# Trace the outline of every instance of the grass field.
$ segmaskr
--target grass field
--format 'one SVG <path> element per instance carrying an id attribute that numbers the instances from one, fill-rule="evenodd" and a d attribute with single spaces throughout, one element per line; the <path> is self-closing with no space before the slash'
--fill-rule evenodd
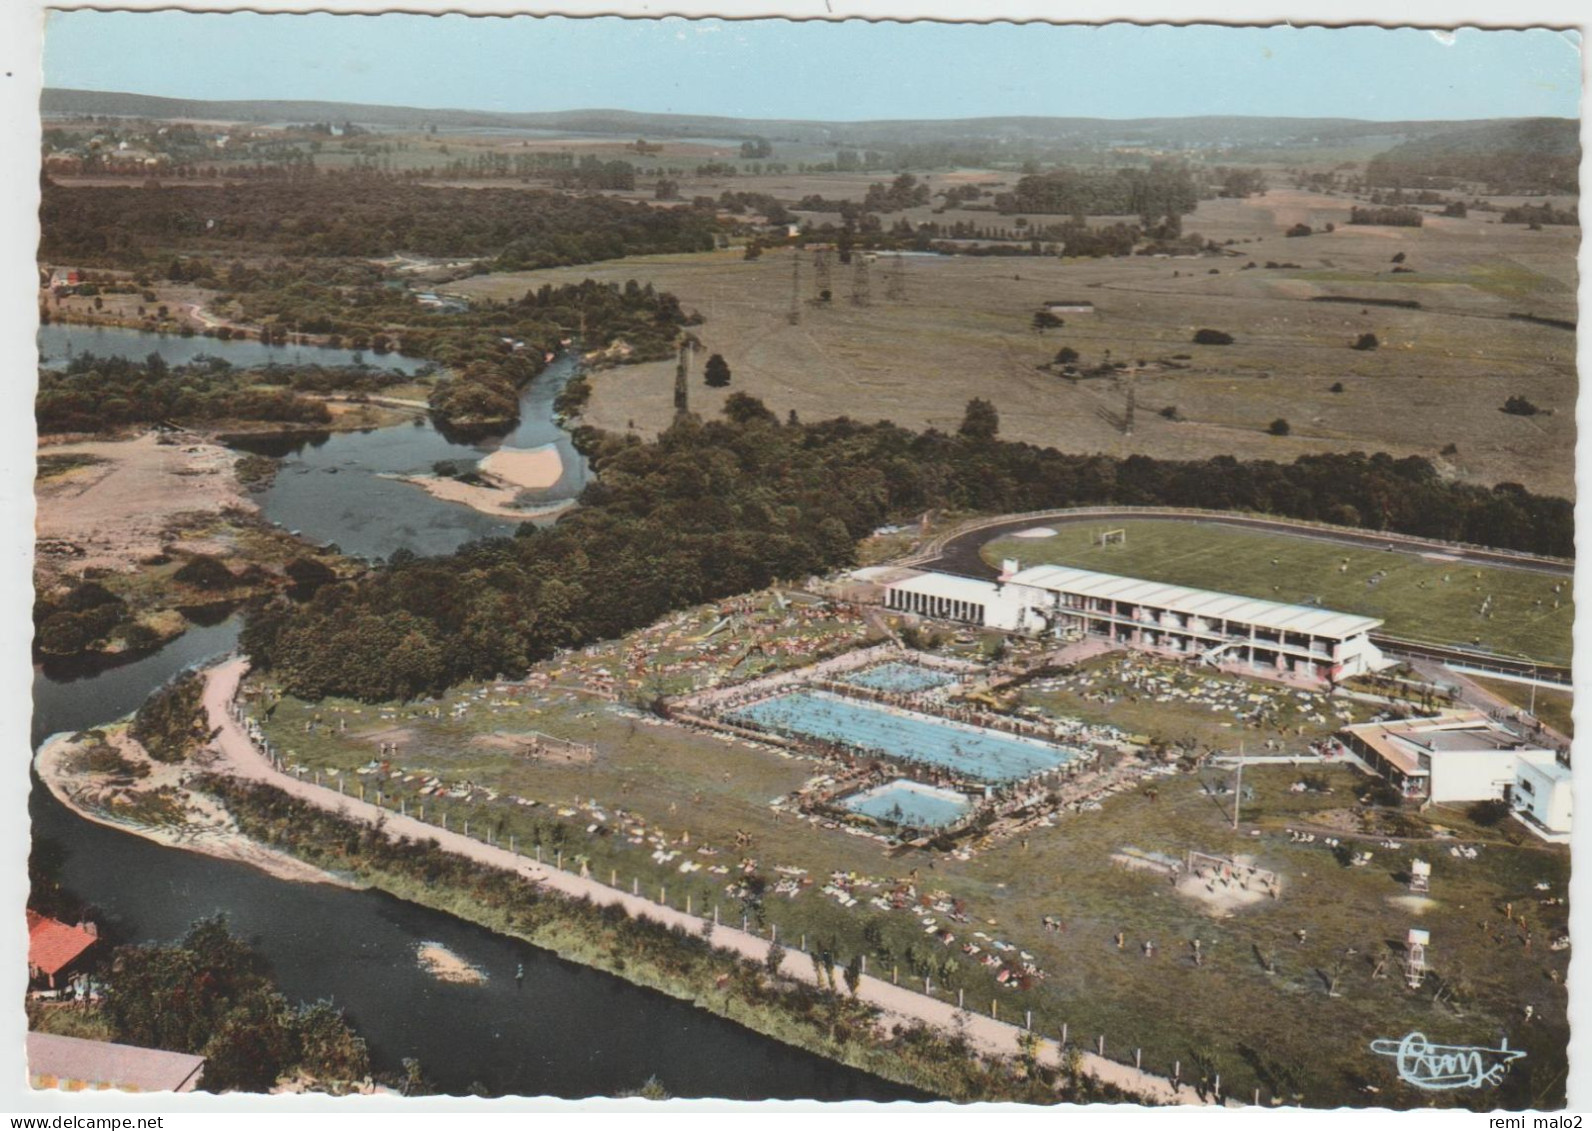
<path id="1" fill-rule="evenodd" d="M 1354 549 L 1316 540 L 1205 523 L 1142 521 L 1111 525 L 1127 529 L 1127 543 L 1101 547 L 1093 543 L 1099 531 L 1084 524 L 1062 525 L 1053 538 L 999 538 L 983 548 L 984 557 L 992 563 L 1014 557 L 1024 566 L 1053 563 L 1290 603 L 1318 600 L 1325 608 L 1383 618 L 1387 634 L 1432 643 L 1480 646 L 1505 655 L 1524 655 L 1547 663 L 1570 663 L 1574 612 L 1569 585 L 1548 575 L 1438 560 L 1418 554 Z M 1484 598 L 1492 596 L 1491 617 L 1478 615 Z M 1377 571 L 1387 571 L 1375 585 L 1368 582 Z"/>
<path id="2" fill-rule="evenodd" d="M 1550 727 L 1569 738 L 1574 738 L 1573 696 L 1570 692 L 1553 690 L 1537 687 L 1534 693 L 1530 685 L 1509 680 L 1493 679 L 1477 676 L 1468 676 L 1471 680 L 1513 705 L 1524 710 L 1534 710 L 1538 718 Z"/>
<path id="3" fill-rule="evenodd" d="M 1179 1060 L 1188 1079 L 1198 1056 L 1209 1056 L 1230 1094 L 1247 1094 L 1286 1067 L 1308 1104 L 1364 1101 L 1353 1082 L 1363 1078 L 1384 1088 L 1378 1102 L 1423 1103 L 1425 1096 L 1399 1092 L 1388 1063 L 1367 1052 L 1369 1040 L 1419 1029 L 1439 1041 L 1502 1032 L 1531 1049 L 1534 1088 L 1553 1090 L 1566 1039 L 1564 996 L 1547 971 L 1563 975 L 1565 955 L 1547 952 L 1543 939 L 1562 930 L 1563 908 L 1537 909 L 1531 885 L 1543 881 L 1562 894 L 1569 853 L 1524 842 L 1511 829 L 1477 830 L 1459 812 L 1434 815 L 1472 843 L 1486 841 L 1479 860 L 1452 859 L 1440 845 L 1417 850 L 1435 863 L 1434 902 L 1417 907 L 1400 904 L 1410 850 L 1378 850 L 1372 868 L 1344 868 L 1323 845 L 1291 843 L 1282 829 L 1303 821 L 1348 823 L 1362 779 L 1344 767 L 1323 770 L 1328 793 L 1291 791 L 1304 771 L 1281 765 L 1247 769 L 1243 834 L 1230 827 L 1230 798 L 1206 793 L 1202 784 L 1229 781 L 1226 771 L 1160 779 L 1157 801 L 1131 792 L 963 860 L 883 845 L 773 812 L 768 803 L 820 771 L 820 764 L 659 724 L 564 687 L 584 670 L 620 662 L 631 645 L 619 641 L 538 670 L 532 685 L 465 687 L 436 702 L 379 708 L 338 701 L 279 701 L 266 730 L 306 773 L 342 770 L 349 791 L 373 795 L 379 778 L 351 772 L 375 759 L 380 742 L 399 743 L 382 784 L 386 804 L 417 811 L 416 785 L 389 776 L 398 771 L 476 785 L 472 799 L 425 799 L 428 817 L 521 846 L 542 842 L 545 857 L 640 890 L 735 920 L 746 908 L 727 892 L 749 859 L 771 885 L 788 869 L 805 869 L 814 884 L 793 897 L 768 893 L 752 918 L 792 944 L 831 945 L 841 956 L 867 949 L 871 972 L 932 968 L 937 993 L 966 992 L 969 1007 L 986 1010 L 997 996 L 1002 1017 L 1033 1009 L 1035 1026 L 1054 1035 L 1065 1021 L 1076 1040 L 1107 1039 L 1107 1053 L 1128 1059 L 1142 1047 L 1145 1066 L 1165 1073 Z M 1171 890 L 1163 879 L 1115 866 L 1110 856 L 1126 847 L 1178 856 L 1187 848 L 1248 852 L 1286 877 L 1283 897 L 1224 916 Z M 957 945 L 941 946 L 912 912 L 843 906 L 816 890 L 836 871 L 877 881 L 858 895 L 914 881 L 918 891 L 964 901 L 970 923 L 950 923 Z M 1459 989 L 1459 1011 L 1372 974 L 1373 964 L 1411 924 L 1432 929 L 1434 966 Z M 1003 990 L 960 949 L 978 930 L 1029 952 L 1049 976 L 1028 991 Z M 589 762 L 527 757 L 502 739 L 534 729 L 596 746 Z M 1531 953 L 1495 924 L 1504 901 L 1530 913 L 1539 940 Z M 1522 1031 L 1517 1017 L 1531 1003 L 1541 1019 Z M 1340 967 L 1339 997 L 1327 996 L 1328 971 Z M 1189 940 L 1201 938 L 1206 962 L 1194 967 Z M 1061 916 L 1065 931 L 1042 929 L 1045 915 Z M 1273 955 L 1278 973 L 1266 974 L 1256 954 Z M 1144 940 L 1158 943 L 1154 959 L 1139 954 Z M 1111 941 L 1119 929 L 1128 936 L 1122 952 Z"/>
<path id="4" fill-rule="evenodd" d="M 1425 456 L 1446 473 L 1484 483 L 1516 480 L 1537 491 L 1573 496 L 1574 335 L 1506 317 L 1511 311 L 1574 319 L 1576 228 L 1533 231 L 1492 224 L 1484 213 L 1462 220 L 1431 217 L 1421 230 L 1348 226 L 1350 198 L 1276 189 L 1259 198 L 1202 202 L 1183 227 L 1220 243 L 1233 240 L 1229 256 L 1197 259 L 905 258 L 905 300 L 889 298 L 890 256 L 871 264 L 871 306 L 852 305 L 852 268 L 834 267 L 830 305 L 803 304 L 800 324 L 791 326 L 792 256 L 779 250 L 745 262 L 739 249 L 472 278 L 454 285 L 460 292 L 500 298 L 583 278 L 651 281 L 706 317 L 698 332 L 709 352 L 723 353 L 734 374 L 729 390 L 712 390 L 692 379 L 692 408 L 714 414 L 729 391 L 756 394 L 782 417 L 793 408 L 805 420 L 841 415 L 954 430 L 970 397 L 989 397 L 1002 415 L 1002 436 L 1076 451 L 1195 459 L 1216 454 L 1288 460 L 1307 452 L 1365 450 Z M 651 434 L 672 420 L 673 362 L 657 362 L 598 373 L 585 420 L 599 427 Z M 1065 380 L 1039 368 L 1067 345 L 1089 366 L 1105 360 L 1153 363 L 1136 374 L 1136 426 L 1130 437 L 1120 430 L 1126 392 L 1122 379 Z M 1096 314 L 1066 316 L 1065 327 L 1035 334 L 1029 320 L 1043 301 L 1073 296 L 1094 302 Z M 1331 295 L 1418 300 L 1421 311 L 1308 300 Z M 1201 326 L 1227 330 L 1238 340 L 1229 347 L 1193 346 L 1192 333 Z M 1500 407 L 1518 393 L 1552 414 L 1509 416 Z M 1337 229 L 1299 240 L 1281 234 L 1300 220 Z M 801 294 L 817 293 L 811 256 L 802 263 Z M 1376 352 L 1349 348 L 1366 331 L 1380 338 Z M 1392 275 L 1390 259 L 1401 251 L 1416 273 Z M 1279 416 L 1290 421 L 1292 435 L 1273 437 L 1266 429 Z M 1298 269 L 1266 269 L 1266 261 L 1297 263 Z"/>

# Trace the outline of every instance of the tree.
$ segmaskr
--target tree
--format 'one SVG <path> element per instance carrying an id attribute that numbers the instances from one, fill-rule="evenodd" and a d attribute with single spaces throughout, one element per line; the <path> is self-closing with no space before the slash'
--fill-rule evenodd
<path id="1" fill-rule="evenodd" d="M 1268 431 L 1271 435 L 1278 436 L 1285 436 L 1289 435 L 1291 431 L 1291 427 L 1288 421 L 1283 418 L 1277 418 L 1268 426 Z"/>
<path id="2" fill-rule="evenodd" d="M 857 994 L 860 986 L 861 970 L 861 955 L 854 955 L 847 964 L 844 971 L 844 977 L 847 988 L 854 998 Z"/>
<path id="3" fill-rule="evenodd" d="M 1079 352 L 1075 349 L 1071 347 L 1064 347 L 1056 353 L 1054 360 L 1055 364 L 1066 366 L 1074 364 L 1079 360 L 1080 356 Z"/>
<path id="4" fill-rule="evenodd" d="M 731 383 L 731 369 L 721 354 L 715 353 L 709 357 L 704 369 L 704 381 L 707 386 L 714 388 L 725 388 Z"/>
<path id="5" fill-rule="evenodd" d="M 764 959 L 764 969 L 769 977 L 780 977 L 782 965 L 785 955 L 785 949 L 776 941 L 771 941 Z"/>
<path id="6" fill-rule="evenodd" d="M 974 398 L 968 402 L 958 434 L 969 439 L 984 442 L 990 442 L 996 439 L 999 429 L 999 419 L 997 411 L 992 403 L 981 398 Z"/>

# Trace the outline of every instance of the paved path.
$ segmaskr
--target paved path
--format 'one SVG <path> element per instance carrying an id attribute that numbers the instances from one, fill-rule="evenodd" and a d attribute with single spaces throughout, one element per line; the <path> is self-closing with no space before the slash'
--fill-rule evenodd
<path id="1" fill-rule="evenodd" d="M 435 840 L 443 848 L 473 860 L 510 871 L 547 888 L 603 905 L 618 904 L 631 914 L 701 935 L 704 919 L 462 835 L 278 771 L 252 741 L 229 710 L 249 663 L 237 658 L 209 670 L 204 699 L 219 756 L 215 767 L 245 779 L 264 782 L 319 807 L 369 821 L 384 820 L 388 836 Z M 983 1051 L 1011 1057 L 1020 1054 L 1021 1028 L 864 974 L 857 995 L 897 1020 L 920 1020 L 946 1031 L 962 1031 L 969 1043 Z M 1099 1080 L 1160 1103 L 1202 1104 L 1192 1089 L 1089 1052 L 1083 1052 L 1083 1070 Z M 767 956 L 770 941 L 728 925 L 715 925 L 709 935 L 711 943 L 760 962 Z M 780 972 L 790 980 L 818 984 L 809 956 L 791 948 L 786 953 Z M 1038 1054 L 1042 1062 L 1059 1067 L 1063 1057 L 1058 1042 L 1042 1039 Z"/>

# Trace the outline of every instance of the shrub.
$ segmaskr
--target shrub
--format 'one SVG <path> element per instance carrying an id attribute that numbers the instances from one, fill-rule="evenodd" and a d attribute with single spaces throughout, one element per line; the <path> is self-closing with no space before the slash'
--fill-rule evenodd
<path id="1" fill-rule="evenodd" d="M 1285 232 L 1285 237 L 1307 237 L 1313 235 L 1313 229 L 1308 225 L 1301 222 L 1294 225 Z"/>
<path id="2" fill-rule="evenodd" d="M 1278 436 L 1285 436 L 1289 435 L 1291 431 L 1291 427 L 1288 421 L 1283 418 L 1277 418 L 1268 426 L 1268 431 L 1271 435 Z"/>
<path id="3" fill-rule="evenodd" d="M 1379 340 L 1375 334 L 1367 332 L 1361 335 L 1354 344 L 1352 348 L 1361 351 L 1373 351 L 1379 348 Z"/>
<path id="4" fill-rule="evenodd" d="M 1231 334 L 1213 329 L 1203 328 L 1196 331 L 1193 337 L 1194 344 L 1209 345 L 1232 345 L 1235 340 Z"/>
<path id="5" fill-rule="evenodd" d="M 1541 410 L 1532 402 L 1522 395 L 1515 395 L 1507 399 L 1502 409 L 1503 412 L 1514 415 L 1529 416 L 1538 414 Z"/>

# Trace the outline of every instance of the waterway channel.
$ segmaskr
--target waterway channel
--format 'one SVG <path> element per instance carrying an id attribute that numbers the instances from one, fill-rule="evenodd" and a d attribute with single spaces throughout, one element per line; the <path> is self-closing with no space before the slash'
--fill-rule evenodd
<path id="1" fill-rule="evenodd" d="M 454 918 L 372 891 L 287 882 L 238 864 L 171 848 L 76 817 L 35 780 L 29 804 L 35 840 L 47 839 L 60 857 L 64 886 L 97 907 L 117 935 L 129 941 L 176 939 L 195 918 L 220 911 L 264 955 L 284 992 L 294 1000 L 330 999 L 347 1011 L 379 1071 L 398 1073 L 405 1057 L 417 1058 L 428 1081 L 441 1092 L 586 1097 L 634 1089 L 654 1075 L 673 1096 L 743 1099 L 927 1099 L 922 1094 L 765 1038 L 689 1005 Z M 395 548 L 436 553 L 493 529 L 412 521 L 424 504 L 448 507 L 405 483 L 391 496 L 367 482 L 344 497 L 356 475 L 309 474 L 317 490 L 289 493 L 274 504 L 307 534 L 386 557 Z M 149 657 L 98 673 L 35 672 L 33 744 L 54 733 L 81 730 L 121 717 L 176 672 L 234 648 L 241 623 L 235 616 L 208 627 L 196 626 Z M 427 424 L 363 433 L 363 445 L 308 444 L 292 457 L 312 468 L 329 466 L 316 460 L 368 458 L 365 479 L 385 483 L 371 469 L 432 456 L 445 444 L 480 454 L 481 447 L 452 444 Z M 574 371 L 573 360 L 560 360 L 526 393 L 523 424 L 505 442 L 525 446 L 568 441 L 551 419 L 551 398 Z M 424 943 L 440 943 L 482 971 L 486 981 L 474 985 L 439 981 L 422 969 L 416 953 Z M 396 511 L 354 538 L 336 522 L 356 505 Z M 565 491 L 584 483 L 585 465 L 570 448 Z M 164 347 L 153 335 L 137 357 Z"/>

